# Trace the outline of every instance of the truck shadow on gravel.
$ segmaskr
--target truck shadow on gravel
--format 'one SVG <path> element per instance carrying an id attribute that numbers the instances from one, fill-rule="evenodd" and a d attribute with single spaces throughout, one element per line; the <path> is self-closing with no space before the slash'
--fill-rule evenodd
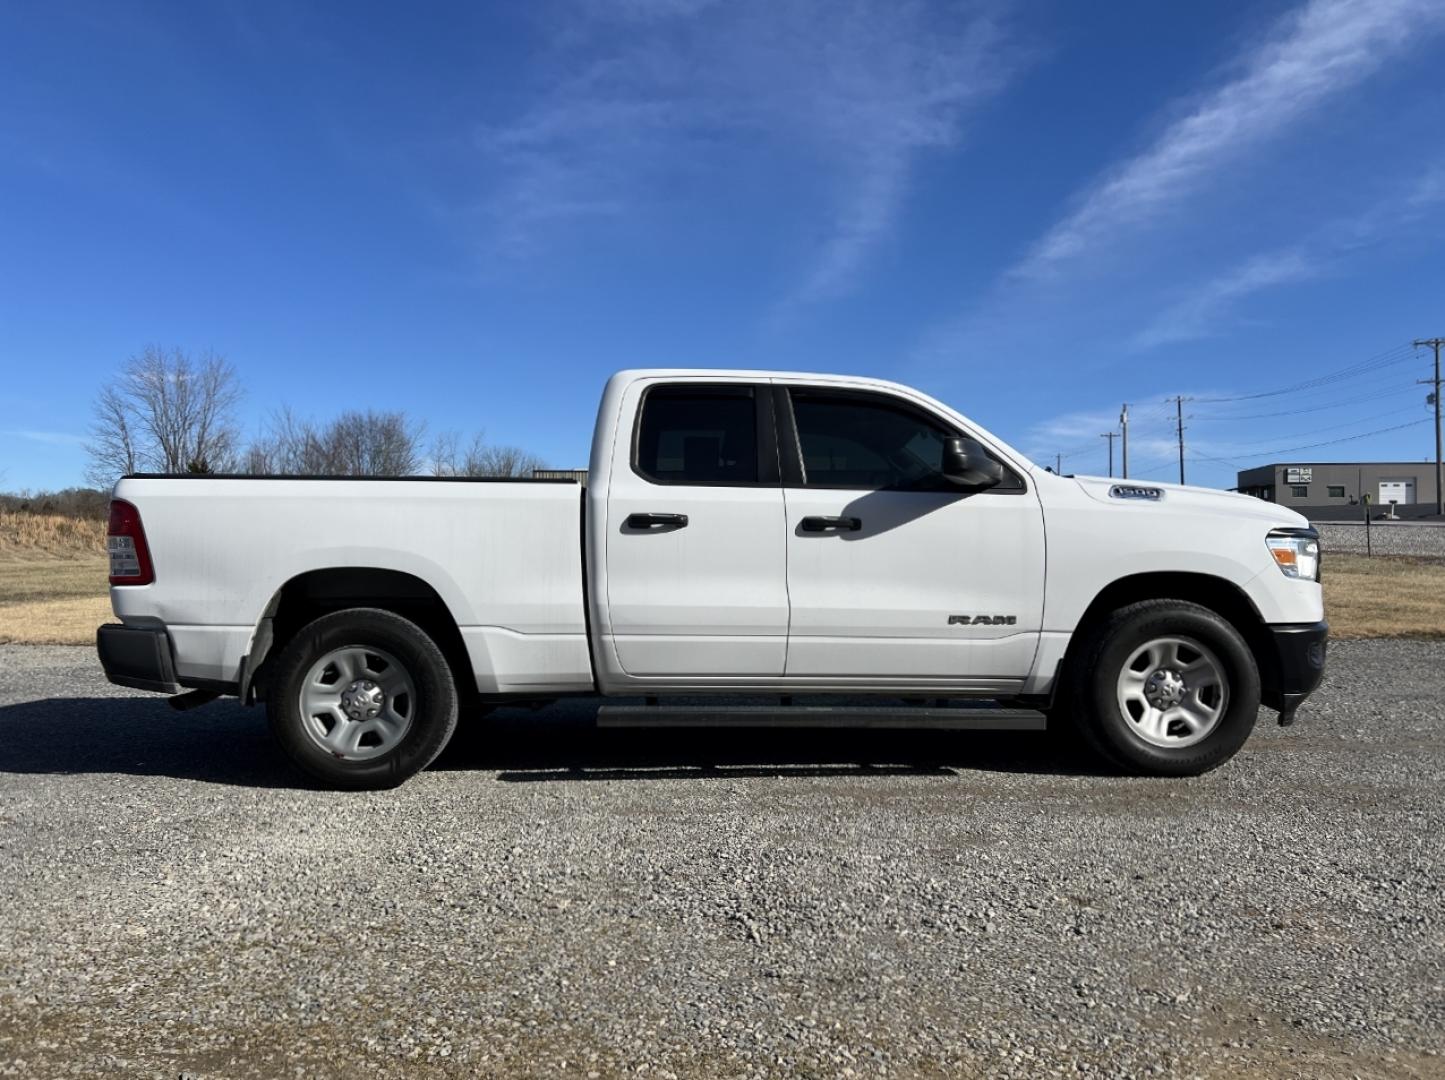
<path id="1" fill-rule="evenodd" d="M 1083 752 L 1043 733 L 762 729 L 740 730 L 597 729 L 593 723 L 597 701 L 581 698 L 536 711 L 502 710 L 488 717 L 464 717 L 450 745 L 432 766 L 433 771 L 494 773 L 505 783 L 594 780 L 731 779 L 754 777 L 849 777 L 944 776 L 970 772 L 1088 775 L 1110 775 Z M 0 771 L 15 774 L 114 774 L 163 777 L 242 786 L 306 789 L 314 786 L 290 767 L 272 741 L 261 710 L 223 701 L 181 714 L 157 698 L 51 698 L 0 707 Z"/>

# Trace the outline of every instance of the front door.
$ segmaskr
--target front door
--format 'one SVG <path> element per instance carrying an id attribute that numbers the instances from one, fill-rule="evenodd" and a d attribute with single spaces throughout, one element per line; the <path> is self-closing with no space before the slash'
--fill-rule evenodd
<path id="1" fill-rule="evenodd" d="M 631 445 L 618 447 L 607 496 L 606 589 L 611 641 L 620 668 L 629 676 L 681 677 L 776 678 L 784 673 L 788 612 L 782 496 L 769 388 L 746 383 L 680 381 L 648 384 L 623 402 L 624 432 L 632 431 Z"/>
<path id="2" fill-rule="evenodd" d="M 793 443 L 798 453 L 785 466 L 787 577 L 791 616 L 786 674 L 791 678 L 830 678 L 880 683 L 912 681 L 977 689 L 1008 689 L 1030 672 L 1041 628 L 1044 578 L 1044 531 L 1040 504 L 1025 480 L 1007 467 L 1005 485 L 982 493 L 963 494 L 941 475 L 944 439 L 967 432 L 913 402 L 881 392 L 828 390 L 797 386 L 778 401 L 780 413 L 791 403 L 792 439 L 787 414 L 779 416 L 780 441 L 786 454 Z"/>

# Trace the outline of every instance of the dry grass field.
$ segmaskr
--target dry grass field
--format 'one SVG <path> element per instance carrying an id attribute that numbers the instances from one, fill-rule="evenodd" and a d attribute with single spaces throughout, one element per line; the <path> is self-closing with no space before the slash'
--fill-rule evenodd
<path id="1" fill-rule="evenodd" d="M 100 521 L 0 511 L 0 643 L 77 644 L 93 642 L 96 627 L 112 618 L 107 593 L 107 562 L 104 552 L 106 523 Z"/>
<path id="2" fill-rule="evenodd" d="M 1327 616 L 1333 638 L 1379 638 L 1384 637 L 1445 638 L 1445 560 L 1402 556 L 1367 556 L 1350 554 L 1332 554 L 1326 550 L 1323 573 Z"/>
<path id="3" fill-rule="evenodd" d="M 85 644 L 93 641 L 96 626 L 112 619 L 106 592 L 105 526 L 104 522 L 0 511 L 0 643 Z M 1324 577 L 1327 611 L 1333 638 L 1417 637 L 1445 639 L 1445 560 L 1395 556 L 1366 556 L 1327 553 Z"/>

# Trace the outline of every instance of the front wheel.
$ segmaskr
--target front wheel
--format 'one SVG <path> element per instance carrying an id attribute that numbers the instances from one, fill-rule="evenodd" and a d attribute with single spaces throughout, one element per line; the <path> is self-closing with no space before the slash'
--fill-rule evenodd
<path id="1" fill-rule="evenodd" d="M 279 654 L 266 705 L 271 729 L 283 751 L 300 769 L 331 787 L 356 790 L 394 787 L 426 767 L 443 749 L 456 727 L 459 699 L 447 661 L 432 639 L 417 625 L 387 610 L 355 607 L 323 616 L 301 629 Z"/>
<path id="2" fill-rule="evenodd" d="M 1129 771 L 1148 775 L 1195 776 L 1222 765 L 1240 749 L 1254 726 L 1260 703 L 1260 680 L 1253 654 L 1237 630 L 1217 613 L 1186 601 L 1154 600 L 1132 604 L 1113 613 L 1079 651 L 1073 666 L 1071 699 L 1078 727 L 1087 742 L 1106 758 Z"/>

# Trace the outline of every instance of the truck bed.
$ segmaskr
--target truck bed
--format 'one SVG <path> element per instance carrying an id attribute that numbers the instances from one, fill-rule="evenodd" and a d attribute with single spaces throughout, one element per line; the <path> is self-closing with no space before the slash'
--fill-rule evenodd
<path id="1" fill-rule="evenodd" d="M 114 587 L 111 596 L 116 615 L 129 625 L 163 622 L 174 640 L 179 679 L 235 682 L 255 630 L 284 585 L 301 575 L 344 567 L 394 571 L 419 579 L 438 595 L 459 628 L 482 693 L 554 693 L 592 687 L 583 600 L 582 487 L 570 480 L 502 480 L 459 478 L 220 477 L 135 475 L 120 480 L 114 495 L 138 507 L 156 568 L 156 583 L 143 588 Z"/>

